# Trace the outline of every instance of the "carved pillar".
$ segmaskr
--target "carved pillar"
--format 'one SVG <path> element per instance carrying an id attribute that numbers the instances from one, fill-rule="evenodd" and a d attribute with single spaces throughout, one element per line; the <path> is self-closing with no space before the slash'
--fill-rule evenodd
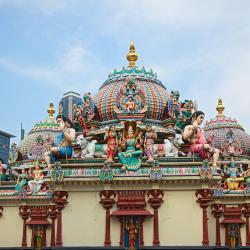
<path id="1" fill-rule="evenodd" d="M 243 204 L 242 209 L 243 207 L 242 213 L 243 211 L 243 214 L 246 219 L 246 246 L 250 246 L 250 232 L 249 225 L 250 209 L 250 205 L 248 202 L 247 204 Z"/>
<path id="2" fill-rule="evenodd" d="M 122 215 L 120 218 L 119 216 L 120 226 L 120 240 L 119 244 L 120 246 L 124 246 L 124 218 Z"/>
<path id="3" fill-rule="evenodd" d="M 228 224 L 226 224 L 225 227 L 225 246 L 228 247 L 229 245 L 228 231 Z"/>
<path id="4" fill-rule="evenodd" d="M 62 210 L 64 209 L 66 202 L 67 204 L 68 192 L 64 191 L 54 191 L 54 198 L 53 203 L 55 203 L 55 206 L 57 210 L 57 227 L 56 242 L 56 246 L 63 246 L 62 235 Z"/>
<path id="5" fill-rule="evenodd" d="M 100 194 L 101 201 L 100 202 L 106 210 L 105 228 L 105 237 L 104 246 L 111 246 L 110 233 L 110 210 L 115 202 L 114 198 L 115 198 L 116 195 L 114 191 L 110 190 L 103 190 L 105 191 L 101 191 Z"/>
<path id="6" fill-rule="evenodd" d="M 50 206 L 50 208 L 49 215 L 51 219 L 52 224 L 51 222 L 51 241 L 50 245 L 53 246 L 55 246 L 55 222 L 57 215 L 57 213 L 55 205 L 54 205 Z"/>
<path id="7" fill-rule="evenodd" d="M 239 242 L 239 246 L 242 246 L 241 233 L 241 224 L 239 224 L 239 232 L 238 233 L 239 237 L 238 235 Z"/>
<path id="8" fill-rule="evenodd" d="M 208 228 L 208 226 L 207 219 L 208 221 L 207 214 L 207 208 L 209 204 L 209 202 L 213 200 L 212 193 L 210 189 L 200 189 L 196 191 L 196 197 L 198 197 L 197 201 L 200 205 L 203 211 L 203 217 L 202 215 L 203 223 L 203 236 L 202 245 L 205 246 L 209 246 Z"/>
<path id="9" fill-rule="evenodd" d="M 43 226 L 42 235 L 42 246 L 45 247 L 46 247 L 46 225 Z"/>
<path id="10" fill-rule="evenodd" d="M 144 246 L 144 236 L 143 227 L 143 223 L 144 219 L 143 216 L 140 216 L 140 241 L 139 245 L 142 246 Z"/>
<path id="11" fill-rule="evenodd" d="M 27 229 L 26 222 L 29 217 L 29 210 L 28 206 L 20 206 L 19 209 L 19 215 L 22 217 L 23 221 L 23 229 L 22 240 L 21 247 L 27 247 Z"/>
<path id="12" fill-rule="evenodd" d="M 212 208 L 212 212 L 213 214 L 216 219 L 216 246 L 221 246 L 221 240 L 220 231 L 220 227 L 219 218 L 222 216 L 223 212 L 223 205 L 219 204 L 214 204 L 210 207 Z"/>
<path id="13" fill-rule="evenodd" d="M 4 207 L 0 206 L 0 216 L 2 216 L 3 208 Z"/>
<path id="14" fill-rule="evenodd" d="M 147 196 L 149 197 L 148 201 L 153 209 L 154 209 L 154 231 L 153 246 L 160 246 L 159 233 L 159 228 L 158 211 L 159 207 L 160 207 L 163 200 L 162 198 L 164 194 L 163 191 L 162 191 L 158 189 L 154 189 L 149 191 L 148 190 Z"/>

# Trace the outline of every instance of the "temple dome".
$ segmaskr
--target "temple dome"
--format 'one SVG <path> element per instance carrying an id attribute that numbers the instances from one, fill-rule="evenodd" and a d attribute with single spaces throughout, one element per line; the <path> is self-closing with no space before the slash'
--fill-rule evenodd
<path id="1" fill-rule="evenodd" d="M 148 71 L 143 67 L 139 68 L 134 64 L 138 57 L 135 51 L 133 41 L 130 46 L 130 51 L 126 58 L 129 60 L 129 66 L 125 68 L 124 66 L 120 71 L 116 70 L 109 74 L 108 78 L 102 85 L 97 93 L 94 98 L 95 103 L 100 115 L 101 121 L 107 121 L 116 119 L 116 114 L 114 111 L 114 107 L 116 99 L 124 85 L 130 80 L 134 81 L 145 96 L 145 102 L 147 106 L 147 110 L 145 113 L 145 118 L 152 120 L 161 120 L 163 117 L 165 107 L 170 95 L 163 84 L 157 79 L 157 75 L 152 70 Z"/>
<path id="2" fill-rule="evenodd" d="M 220 97 L 217 108 L 218 114 L 216 117 L 205 123 L 204 128 L 205 136 L 207 140 L 211 140 L 212 146 L 221 150 L 222 155 L 227 155 L 227 148 L 229 145 L 229 143 L 234 144 L 237 149 L 236 155 L 249 155 L 250 151 L 249 150 L 250 144 L 249 146 L 250 139 L 249 141 L 250 136 L 246 133 L 243 127 L 239 124 L 237 120 L 225 116 L 223 112 L 224 108 Z"/>
<path id="3" fill-rule="evenodd" d="M 43 159 L 43 155 L 44 151 L 48 149 L 48 140 L 55 142 L 56 137 L 59 131 L 59 129 L 54 116 L 55 111 L 54 108 L 52 101 L 48 110 L 48 118 L 35 124 L 34 126 L 28 134 L 19 144 L 18 146 L 18 150 L 21 154 L 23 160 L 29 159 L 34 160 L 39 160 Z"/>

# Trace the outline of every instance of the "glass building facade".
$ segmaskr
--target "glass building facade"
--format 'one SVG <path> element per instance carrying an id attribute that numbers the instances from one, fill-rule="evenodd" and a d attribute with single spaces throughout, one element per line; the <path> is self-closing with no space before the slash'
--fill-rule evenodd
<path id="1" fill-rule="evenodd" d="M 8 161 L 9 154 L 10 142 L 10 138 L 14 137 L 14 136 L 2 131 L 0 131 L 0 157 L 6 164 Z"/>
<path id="2" fill-rule="evenodd" d="M 71 121 L 73 118 L 73 105 L 76 104 L 76 105 L 83 104 L 83 101 L 80 95 L 81 94 L 79 94 L 75 92 L 72 91 L 65 93 L 62 98 L 59 104 L 59 111 L 60 109 L 60 104 L 62 108 L 62 114 L 66 117 L 68 117 Z"/>

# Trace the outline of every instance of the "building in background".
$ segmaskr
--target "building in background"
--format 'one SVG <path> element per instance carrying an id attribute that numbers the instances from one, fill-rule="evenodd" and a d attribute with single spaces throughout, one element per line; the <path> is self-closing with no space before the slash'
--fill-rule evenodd
<path id="1" fill-rule="evenodd" d="M 61 113 L 66 117 L 67 117 L 71 120 L 72 120 L 73 114 L 73 106 L 74 104 L 78 105 L 83 103 L 82 99 L 80 95 L 81 94 L 79 94 L 75 92 L 72 91 L 65 93 L 62 98 L 59 104 L 59 113 Z"/>
<path id="2" fill-rule="evenodd" d="M 10 142 L 10 138 L 16 137 L 12 135 L 0 130 L 0 158 L 3 159 L 4 162 L 7 163 L 9 154 Z"/>

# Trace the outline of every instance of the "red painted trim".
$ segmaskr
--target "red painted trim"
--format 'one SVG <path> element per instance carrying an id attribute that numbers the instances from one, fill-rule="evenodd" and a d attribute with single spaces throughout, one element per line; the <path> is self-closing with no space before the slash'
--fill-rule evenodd
<path id="1" fill-rule="evenodd" d="M 228 224 L 225 224 L 225 246 L 228 247 L 229 246 L 229 242 L 228 231 Z"/>
<path id="2" fill-rule="evenodd" d="M 202 245 L 205 246 L 209 246 L 208 226 L 207 219 L 208 221 L 207 214 L 207 208 L 209 204 L 213 199 L 211 190 L 209 189 L 200 189 L 196 191 L 196 197 L 198 197 L 197 201 L 202 209 L 203 210 L 202 215 L 203 233 Z"/>
<path id="3" fill-rule="evenodd" d="M 45 247 L 46 247 L 46 227 L 44 224 L 43 229 L 42 242 L 42 246 Z"/>
<path id="4" fill-rule="evenodd" d="M 250 204 L 249 203 L 243 204 L 242 208 L 244 209 L 242 211 L 246 219 L 246 246 L 250 246 L 250 232 L 249 225 L 250 209 Z"/>
<path id="5" fill-rule="evenodd" d="M 120 226 L 120 240 L 119 244 L 122 248 L 124 245 L 124 218 L 122 215 L 120 218 L 119 216 Z"/>
<path id="6" fill-rule="evenodd" d="M 111 215 L 112 216 L 133 216 L 131 215 L 138 216 L 152 216 L 152 213 L 148 211 L 143 209 L 144 210 L 138 210 L 140 209 L 136 210 L 129 209 L 127 210 L 117 210 L 112 212 Z"/>
<path id="7" fill-rule="evenodd" d="M 29 216 L 29 210 L 28 206 L 20 206 L 19 209 L 19 214 L 22 218 L 23 220 L 23 224 L 22 241 L 21 246 L 23 247 L 27 247 L 27 229 L 26 222 Z"/>
<path id="8" fill-rule="evenodd" d="M 114 191 L 110 190 L 103 190 L 105 191 L 101 191 L 100 194 L 101 201 L 100 202 L 106 210 L 105 225 L 105 235 L 104 246 L 111 246 L 110 231 L 110 210 L 115 202 L 115 200 L 114 199 L 116 195 Z"/>
<path id="9" fill-rule="evenodd" d="M 222 216 L 223 212 L 223 205 L 219 204 L 214 204 L 210 207 L 212 208 L 212 213 L 213 213 L 215 218 L 216 218 L 216 246 L 221 246 L 221 240 L 220 229 L 220 225 L 219 218 Z"/>
<path id="10" fill-rule="evenodd" d="M 158 189 L 149 190 L 147 194 L 149 198 L 148 201 L 153 209 L 154 209 L 154 216 L 153 233 L 153 246 L 160 246 L 159 231 L 159 227 L 158 210 L 160 206 L 163 201 L 163 199 L 162 198 L 164 194 L 163 191 L 162 191 Z"/>

